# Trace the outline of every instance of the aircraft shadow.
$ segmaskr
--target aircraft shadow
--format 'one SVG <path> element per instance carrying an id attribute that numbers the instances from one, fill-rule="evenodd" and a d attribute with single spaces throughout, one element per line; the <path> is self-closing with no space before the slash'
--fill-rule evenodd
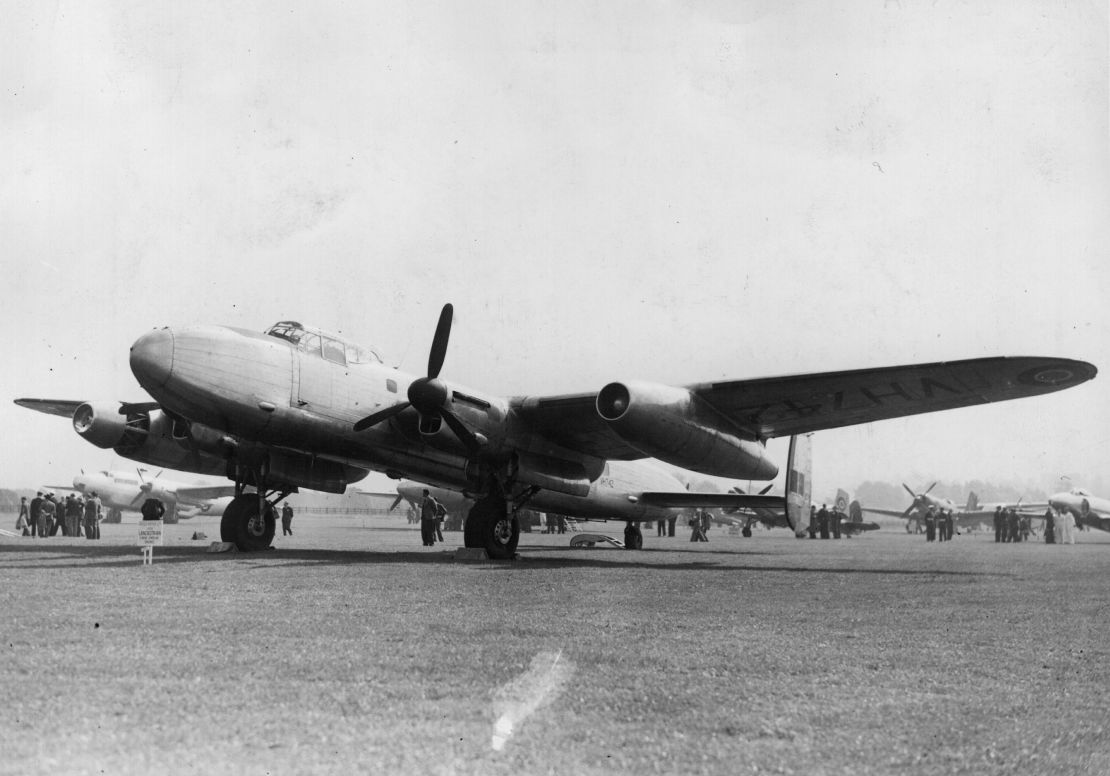
<path id="1" fill-rule="evenodd" d="M 1009 574 L 938 569 L 848 568 L 806 565 L 764 565 L 736 563 L 740 559 L 769 553 L 725 551 L 715 552 L 708 558 L 706 551 L 679 550 L 647 550 L 640 553 L 643 560 L 631 558 L 619 549 L 525 548 L 518 558 L 510 562 L 474 561 L 455 561 L 452 550 L 433 551 L 322 549 L 276 549 L 255 553 L 208 553 L 206 547 L 155 547 L 154 565 L 169 565 L 244 561 L 257 563 L 257 571 L 266 568 L 375 565 L 441 565 L 466 566 L 478 571 L 494 573 L 524 569 L 604 568 L 609 569 L 646 569 L 660 572 L 685 571 L 750 571 L 893 576 L 930 576 L 981 578 L 1013 576 Z M 139 547 L 113 545 L 97 547 L 50 546 L 45 543 L 37 546 L 0 545 L 0 562 L 13 567 L 86 568 L 116 568 L 141 564 Z M 664 559 L 679 553 L 701 555 L 703 560 L 669 563 Z M 549 556 L 559 551 L 558 558 Z"/>

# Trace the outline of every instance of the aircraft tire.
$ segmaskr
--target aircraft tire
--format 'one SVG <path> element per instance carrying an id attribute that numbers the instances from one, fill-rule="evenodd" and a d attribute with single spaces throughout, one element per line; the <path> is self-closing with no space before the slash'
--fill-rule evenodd
<path id="1" fill-rule="evenodd" d="M 750 526 L 745 526 L 741 532 L 743 537 L 748 538 L 752 537 L 752 530 Z"/>
<path id="2" fill-rule="evenodd" d="M 517 516 L 508 514 L 504 499 L 499 493 L 495 492 L 476 502 L 469 512 L 464 525 L 464 545 L 469 548 L 484 548 L 491 560 L 509 560 L 514 558 L 519 540 L 520 526 Z"/>
<path id="3" fill-rule="evenodd" d="M 632 550 L 640 550 L 643 546 L 643 536 L 639 526 L 633 523 L 628 523 L 625 528 L 624 537 L 625 549 Z"/>
<path id="4" fill-rule="evenodd" d="M 221 541 L 234 543 L 240 551 L 248 552 L 266 550 L 271 546 L 275 534 L 276 516 L 273 506 L 267 502 L 265 518 L 261 521 L 257 520 L 258 510 L 258 498 L 256 494 L 248 494 L 234 498 L 225 510 L 221 520 Z"/>

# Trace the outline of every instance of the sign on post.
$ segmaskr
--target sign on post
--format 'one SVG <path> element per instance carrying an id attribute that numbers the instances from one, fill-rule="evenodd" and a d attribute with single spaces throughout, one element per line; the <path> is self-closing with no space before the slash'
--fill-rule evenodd
<path id="1" fill-rule="evenodd" d="M 153 521 L 145 520 L 139 523 L 138 534 L 138 544 L 142 549 L 143 561 L 144 565 L 152 563 L 154 546 L 164 546 L 163 535 L 164 521 L 158 520 Z"/>

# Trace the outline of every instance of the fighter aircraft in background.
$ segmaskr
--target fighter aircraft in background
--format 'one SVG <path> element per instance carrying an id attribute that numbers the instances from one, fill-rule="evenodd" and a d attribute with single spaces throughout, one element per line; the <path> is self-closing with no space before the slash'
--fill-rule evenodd
<path id="1" fill-rule="evenodd" d="M 138 511 L 146 500 L 150 498 L 161 500 L 166 508 L 165 522 L 174 522 L 201 514 L 220 514 L 222 505 L 215 504 L 218 499 L 234 496 L 234 485 L 201 485 L 170 480 L 161 476 L 161 472 L 150 478 L 146 477 L 142 468 L 134 472 L 103 470 L 87 474 L 83 471 L 73 479 L 72 487 L 55 485 L 43 487 L 53 490 L 74 491 L 87 497 L 95 491 L 107 512 L 106 522 L 120 522 L 122 511 Z"/>
<path id="2" fill-rule="evenodd" d="M 965 506 L 961 507 L 949 498 L 931 495 L 931 491 L 938 483 L 934 482 L 922 492 L 916 493 L 903 482 L 902 487 L 911 495 L 912 501 L 905 511 L 886 510 L 862 506 L 862 512 L 902 518 L 906 520 L 906 532 L 911 533 L 920 533 L 923 529 L 925 514 L 931 505 L 938 513 L 952 511 L 954 521 L 960 529 L 973 529 L 991 525 L 997 506 L 1006 509 L 1016 509 L 1025 514 L 1036 517 L 1035 510 L 1037 506 L 1020 502 L 981 504 L 975 492 L 970 492 Z"/>
<path id="3" fill-rule="evenodd" d="M 514 556 L 520 531 L 515 512 L 525 506 L 570 516 L 625 520 L 626 546 L 642 546 L 639 523 L 668 518 L 677 509 L 696 507 L 782 507 L 795 530 L 808 521 L 810 494 L 809 432 L 891 418 L 1040 395 L 1079 385 L 1097 375 L 1093 364 L 1057 358 L 1007 357 L 671 386 L 639 381 L 611 382 L 599 390 L 573 395 L 500 397 L 440 379 L 452 325 L 453 307 L 443 307 L 432 343 L 426 376 L 409 375 L 385 365 L 376 352 L 291 320 L 278 323 L 265 332 L 204 325 L 157 329 L 141 336 L 131 347 L 130 364 L 136 379 L 155 401 L 120 403 L 18 399 L 20 406 L 70 417 L 77 432 L 91 442 L 142 463 L 204 473 L 223 472 L 235 482 L 236 496 L 222 518 L 221 537 L 245 550 L 269 548 L 274 532 L 274 505 L 301 487 L 338 493 L 373 470 L 472 493 L 476 498 L 465 523 L 464 543 L 502 559 Z M 780 469 L 766 454 L 767 439 L 792 436 L 784 497 L 688 493 L 677 479 L 647 459 L 654 458 L 688 470 L 740 480 L 773 480 Z"/>
<path id="4" fill-rule="evenodd" d="M 752 528 L 757 522 L 768 528 L 792 528 L 782 510 L 761 508 L 757 509 L 725 510 L 722 519 L 740 525 L 742 535 L 749 538 L 752 534 Z M 833 504 L 842 514 L 841 531 L 849 536 L 879 529 L 879 524 L 863 520 L 861 507 L 859 501 L 851 500 L 847 491 L 838 488 L 836 500 L 832 500 Z M 800 539 L 805 535 L 805 531 L 801 530 L 795 532 Z M 768 494 L 771 485 L 760 493 Z M 742 493 L 737 487 L 734 491 Z"/>

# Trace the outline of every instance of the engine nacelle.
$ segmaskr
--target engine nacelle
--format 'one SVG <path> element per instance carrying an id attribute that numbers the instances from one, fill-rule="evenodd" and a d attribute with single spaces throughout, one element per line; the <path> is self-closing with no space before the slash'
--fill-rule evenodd
<path id="1" fill-rule="evenodd" d="M 766 480 L 773 479 L 778 473 L 778 466 L 767 457 L 764 446 L 759 442 L 744 440 L 719 427 L 721 419 L 718 413 L 685 388 L 641 382 L 610 383 L 599 392 L 596 402 L 597 412 L 624 441 L 646 455 L 680 467 L 716 476 Z"/>
<path id="2" fill-rule="evenodd" d="M 143 413 L 141 417 L 131 418 L 119 413 L 119 403 L 103 402 L 81 404 L 74 413 L 72 422 L 75 430 L 79 435 L 94 445 L 106 449 L 111 449 L 122 444 L 141 444 L 146 437 L 149 418 Z"/>

